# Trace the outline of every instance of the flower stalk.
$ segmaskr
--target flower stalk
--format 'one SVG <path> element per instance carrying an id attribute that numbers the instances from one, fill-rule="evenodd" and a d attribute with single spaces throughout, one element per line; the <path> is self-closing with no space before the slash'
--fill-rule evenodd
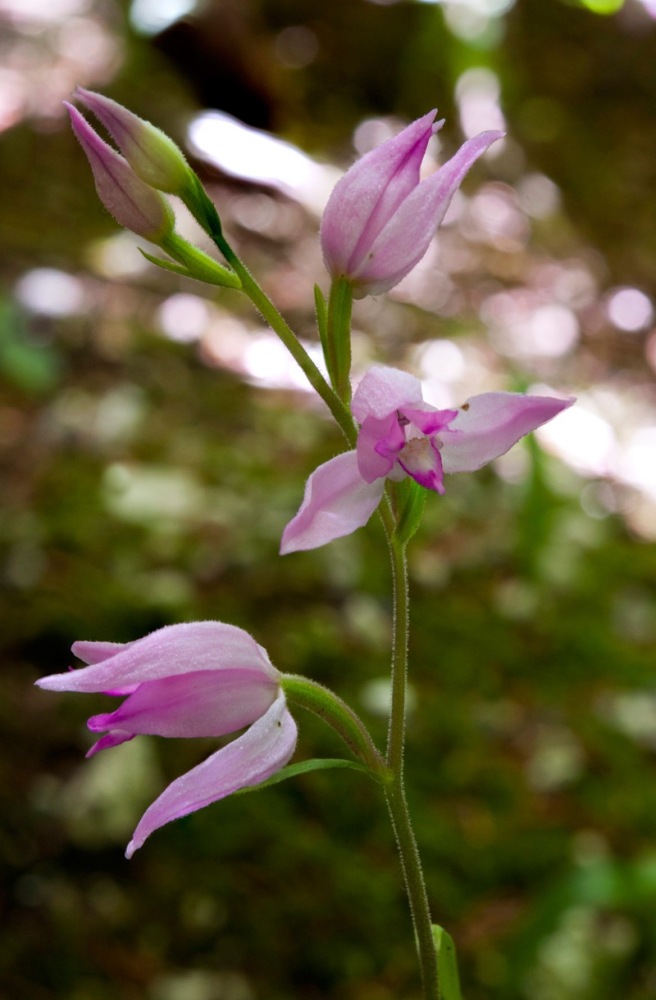
<path id="1" fill-rule="evenodd" d="M 377 749 L 365 725 L 351 708 L 333 692 L 322 685 L 304 676 L 283 674 L 281 680 L 281 685 L 289 702 L 312 712 L 321 718 L 337 732 L 355 756 L 362 761 L 383 784 L 387 784 L 391 779 L 391 775 L 383 757 Z"/>
<path id="2" fill-rule="evenodd" d="M 320 370 L 310 357 L 294 332 L 269 297 L 253 277 L 248 269 L 219 230 L 212 229 L 209 233 L 216 245 L 241 281 L 242 289 L 268 324 L 278 336 L 300 367 L 319 396 L 326 404 L 350 445 L 354 444 L 357 433 L 356 428 L 348 407 L 324 377 Z"/>
<path id="3" fill-rule="evenodd" d="M 404 881 L 411 912 L 424 995 L 424 1000 L 440 1000 L 437 961 L 429 905 L 420 857 L 405 795 L 402 778 L 388 785 L 385 791 L 388 808 L 399 852 Z"/>
<path id="4" fill-rule="evenodd" d="M 405 886 L 412 917 L 425 1000 L 439 1000 L 438 970 L 429 903 L 419 852 L 405 796 L 404 768 L 406 703 L 407 699 L 410 595 L 409 590 L 406 543 L 400 539 L 396 530 L 390 530 L 395 520 L 389 508 L 383 505 L 381 509 L 391 559 L 393 598 L 393 640 L 391 664 L 391 704 L 389 720 L 386 760 L 393 778 L 385 788 L 386 800 L 400 857 Z"/>

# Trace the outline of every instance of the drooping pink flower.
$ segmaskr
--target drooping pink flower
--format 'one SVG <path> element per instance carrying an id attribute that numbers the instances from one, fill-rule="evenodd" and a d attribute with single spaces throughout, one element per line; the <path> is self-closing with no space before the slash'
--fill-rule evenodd
<path id="1" fill-rule="evenodd" d="M 83 668 L 41 678 L 36 684 L 45 689 L 55 691 L 100 692 L 127 697 L 114 712 L 91 717 L 87 724 L 94 733 L 104 733 L 89 751 L 87 757 L 143 734 L 171 737 L 220 737 L 249 726 L 246 732 L 169 785 L 142 815 L 125 854 L 130 858 L 153 831 L 167 823 L 225 797 L 242 788 L 260 783 L 284 766 L 293 754 L 298 728 L 287 708 L 278 673 L 264 650 L 245 630 L 212 620 L 167 626 L 131 643 L 76 642 L 72 651 L 88 665 Z"/>
<path id="2" fill-rule="evenodd" d="M 352 532 L 367 522 L 382 499 L 386 479 L 400 480 L 409 475 L 422 486 L 438 493 L 444 493 L 444 473 L 475 471 L 504 453 L 521 438 L 572 405 L 574 400 L 499 392 L 491 392 L 475 396 L 458 409 L 439 410 L 423 401 L 420 381 L 409 373 L 377 365 L 365 375 L 353 396 L 352 411 L 360 426 L 356 449 L 342 454 L 318 467 L 309 477 L 300 509 L 286 527 L 282 537 L 281 554 L 315 548 Z"/>
<path id="3" fill-rule="evenodd" d="M 468 140 L 449 161 L 427 179 L 420 181 L 420 168 L 430 138 L 444 123 L 434 122 L 436 111 L 431 111 L 358 160 L 337 183 L 328 201 L 321 224 L 321 241 L 326 268 L 333 279 L 344 277 L 352 283 L 354 297 L 373 295 L 389 290 L 411 271 L 424 255 L 447 210 L 452 197 L 473 164 L 504 132 L 486 131 Z"/>

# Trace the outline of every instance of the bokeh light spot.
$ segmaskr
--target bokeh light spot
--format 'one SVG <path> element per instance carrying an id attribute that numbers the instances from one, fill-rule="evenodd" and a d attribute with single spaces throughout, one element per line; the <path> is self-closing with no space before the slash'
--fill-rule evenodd
<path id="1" fill-rule="evenodd" d="M 557 418 L 535 432 L 541 441 L 565 461 L 583 474 L 604 476 L 611 472 L 616 445 L 614 432 L 609 422 L 599 415 L 586 408 L 583 402 L 579 401 L 575 406 L 559 414 Z"/>
<path id="2" fill-rule="evenodd" d="M 500 92 L 500 83 L 495 73 L 485 67 L 478 67 L 468 70 L 460 76 L 456 85 L 456 96 L 458 103 L 461 126 L 465 135 L 470 138 L 482 131 L 494 129 L 504 130 L 506 126 L 505 120 L 499 104 Z"/>
<path id="3" fill-rule="evenodd" d="M 622 288 L 612 292 L 607 301 L 607 313 L 610 320 L 616 327 L 629 332 L 636 332 L 649 326 L 654 316 L 653 306 L 647 295 L 635 288 Z"/>
<path id="4" fill-rule="evenodd" d="M 560 193 L 558 187 L 545 175 L 537 173 L 527 175 L 521 179 L 517 186 L 520 206 L 530 217 L 537 219 L 547 218 L 555 213 L 560 206 Z"/>
<path id="5" fill-rule="evenodd" d="M 36 268 L 26 273 L 19 281 L 16 287 L 16 295 L 20 302 L 32 312 L 55 317 L 77 314 L 85 311 L 87 299 L 83 285 L 80 279 L 60 270 L 49 268 Z"/>
<path id="6" fill-rule="evenodd" d="M 196 6 L 196 0 L 133 0 L 130 12 L 130 20 L 135 29 L 141 33 L 148 35 L 157 34 L 182 17 L 192 12 Z"/>
<path id="7" fill-rule="evenodd" d="M 163 302 L 158 311 L 158 321 L 162 330 L 169 339 L 182 343 L 188 343 L 200 339 L 210 320 L 210 304 L 199 296 L 187 293 L 180 293 L 171 296 Z"/>
<path id="8" fill-rule="evenodd" d="M 193 119 L 189 128 L 189 139 L 194 151 L 230 175 L 246 180 L 271 186 L 294 196 L 317 211 L 322 209 L 333 185 L 339 175 L 333 168 L 321 166 L 295 146 L 263 131 L 246 126 L 236 118 L 218 111 L 203 112 Z"/>
<path id="9" fill-rule="evenodd" d="M 624 0 L 581 0 L 583 6 L 594 13 L 607 15 L 615 13 L 621 9 L 624 4 Z"/>
<path id="10" fill-rule="evenodd" d="M 293 25 L 285 28 L 279 33 L 275 41 L 275 48 L 276 54 L 281 63 L 291 68 L 304 68 L 313 62 L 319 51 L 319 44 L 316 34 L 310 29 L 302 25 Z"/>

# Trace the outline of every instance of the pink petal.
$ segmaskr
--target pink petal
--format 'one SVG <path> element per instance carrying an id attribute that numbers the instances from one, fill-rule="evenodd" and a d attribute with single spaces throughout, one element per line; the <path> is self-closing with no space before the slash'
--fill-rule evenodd
<path id="1" fill-rule="evenodd" d="M 378 158 L 381 186 L 380 195 L 352 252 L 346 266 L 346 274 L 356 274 L 362 261 L 367 259 L 375 240 L 403 202 L 420 182 L 420 168 L 429 141 L 436 128 L 432 123 L 435 112 L 431 113 L 418 121 L 427 123 L 412 145 L 408 142 L 406 153 L 393 174 L 389 173 L 392 165 L 389 154 L 382 157 L 380 147 L 369 155 L 374 159 Z M 368 194 L 372 193 L 372 181 L 378 180 L 375 166 L 369 164 L 365 180 Z M 418 131 L 418 123 L 416 122 L 409 130 Z M 405 133 L 400 134 L 408 139 Z"/>
<path id="2" fill-rule="evenodd" d="M 439 450 L 427 437 L 411 439 L 398 460 L 403 469 L 420 485 L 441 494 L 445 492 L 443 482 L 443 471 L 442 462 Z"/>
<path id="3" fill-rule="evenodd" d="M 127 686 L 197 671 L 219 671 L 227 669 L 259 673 L 266 678 L 277 680 L 278 674 L 263 650 L 247 632 L 234 626 L 213 621 L 178 624 L 164 627 L 139 640 L 121 646 L 119 652 L 87 667 L 43 678 L 35 683 L 46 690 L 66 691 L 99 692 L 123 689 Z M 82 643 L 82 651 L 88 654 L 90 644 Z"/>
<path id="4" fill-rule="evenodd" d="M 367 232 L 369 241 L 374 238 L 397 207 L 419 181 L 419 169 L 429 140 L 435 128 L 433 124 L 436 112 L 431 111 L 398 134 L 358 160 L 337 183 L 328 201 L 321 224 L 321 241 L 327 270 L 333 275 L 349 274 L 353 258 L 358 258 L 363 252 L 363 237 Z"/>
<path id="5" fill-rule="evenodd" d="M 123 152 L 123 143 L 137 142 L 142 122 L 137 116 L 115 101 L 101 94 L 77 86 L 75 95 L 101 122 Z"/>
<path id="6" fill-rule="evenodd" d="M 453 423 L 439 434 L 444 472 L 450 473 L 476 470 L 504 453 L 522 437 L 543 424 L 574 403 L 574 398 L 562 399 L 507 393 L 494 392 L 475 396 L 460 409 Z"/>
<path id="7" fill-rule="evenodd" d="M 363 423 L 357 439 L 357 452 L 358 468 L 361 476 L 369 484 L 379 478 L 386 477 L 391 471 L 399 452 L 406 444 L 405 433 L 399 423 L 398 415 L 395 410 L 385 419 L 379 420 L 373 417 L 367 417 Z"/>
<path id="8" fill-rule="evenodd" d="M 242 788 L 257 784 L 281 769 L 291 758 L 296 745 L 297 727 L 287 708 L 282 691 L 263 717 L 259 719 L 241 736 L 212 755 L 202 763 L 171 783 L 153 804 L 148 808 L 138 824 L 126 852 L 129 859 L 153 831 L 171 821 L 204 807 L 229 795 Z"/>
<path id="9" fill-rule="evenodd" d="M 75 95 L 103 124 L 136 174 L 147 184 L 160 190 L 180 195 L 188 176 L 188 168 L 182 153 L 169 137 L 159 129 L 106 96 L 78 87 Z"/>
<path id="10" fill-rule="evenodd" d="M 102 750 L 109 749 L 128 741 L 134 738 L 134 734 L 127 732 L 117 730 L 108 733 L 100 738 L 86 753 L 86 758 L 90 758 Z"/>
<path id="11" fill-rule="evenodd" d="M 72 128 L 90 163 L 98 196 L 105 207 L 114 217 L 119 224 L 149 239 L 162 236 L 173 227 L 173 213 L 163 196 L 151 188 L 134 173 L 125 159 L 99 137 L 76 108 L 64 101 L 69 112 Z"/>
<path id="12" fill-rule="evenodd" d="M 337 538 L 351 533 L 368 521 L 381 500 L 384 489 L 384 480 L 378 480 L 371 484 L 366 483 L 359 473 L 356 452 L 350 451 L 340 455 L 317 468 L 310 476 L 306 484 L 304 499 L 296 516 L 289 522 L 284 531 L 280 550 L 282 554 L 319 547 Z"/>
<path id="13" fill-rule="evenodd" d="M 395 411 L 406 407 L 427 408 L 423 401 L 421 382 L 414 376 L 406 372 L 386 366 L 377 365 L 369 369 L 360 382 L 354 394 L 352 402 L 352 411 L 356 420 L 361 424 L 370 416 L 380 420 L 387 417 Z"/>
<path id="14" fill-rule="evenodd" d="M 274 701 L 278 688 L 276 683 L 260 671 L 227 670 L 195 672 L 143 683 L 113 712 L 94 716 L 88 720 L 88 728 L 95 732 L 119 730 L 128 734 L 148 734 L 166 737 L 218 737 L 242 728 L 260 718 Z"/>
<path id="15" fill-rule="evenodd" d="M 407 197 L 373 243 L 366 258 L 352 275 L 363 288 L 365 294 L 374 295 L 389 290 L 414 268 L 424 255 L 447 210 L 454 193 L 473 164 L 496 140 L 503 137 L 503 132 L 489 131 L 480 134 L 464 143 L 457 153 L 435 173 L 418 185 Z"/>
<path id="16" fill-rule="evenodd" d="M 401 411 L 402 415 L 419 430 L 427 436 L 431 436 L 440 431 L 453 421 L 458 414 L 458 410 L 436 410 L 424 403 L 425 409 L 412 409 L 404 406 Z"/>
<path id="17" fill-rule="evenodd" d="M 100 662 L 113 656 L 134 643 L 122 643 L 102 641 L 88 641 L 82 640 L 74 643 L 72 647 L 72 653 L 87 664 L 92 664 Z"/>

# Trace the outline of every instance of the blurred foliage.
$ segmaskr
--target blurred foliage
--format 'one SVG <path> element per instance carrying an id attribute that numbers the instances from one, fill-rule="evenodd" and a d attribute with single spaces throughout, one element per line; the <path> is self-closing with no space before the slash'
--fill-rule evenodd
<path id="1" fill-rule="evenodd" d="M 215 743 L 139 739 L 87 762 L 85 721 L 105 700 L 47 695 L 31 687 L 37 676 L 67 668 L 76 637 L 127 641 L 171 621 L 218 618 L 251 630 L 281 670 L 309 674 L 353 702 L 383 743 L 390 606 L 387 552 L 377 523 L 318 552 L 278 558 L 279 532 L 298 505 L 306 473 L 341 448 L 339 436 L 301 392 L 267 388 L 218 363 L 207 342 L 182 344 L 162 336 L 161 306 L 172 294 L 206 292 L 149 269 L 109 274 L 98 266 L 98 248 L 116 229 L 97 205 L 85 162 L 56 109 L 47 110 L 44 81 L 61 82 L 62 38 L 73 22 L 55 13 L 35 29 L 8 17 L 3 53 L 34 95 L 2 137 L 0 234 L 4 293 L 0 306 L 0 448 L 4 695 L 0 702 L 1 907 L 0 996 L 4 1000 L 388 1000 L 418 996 L 413 942 L 386 813 L 373 784 L 350 772 L 311 773 L 254 795 L 225 801 L 159 831 L 129 864 L 121 854 L 138 816 L 166 782 L 200 760 Z M 428 499 L 424 523 L 412 544 L 412 692 L 407 769 L 410 796 L 436 920 L 456 939 L 466 1000 L 648 1000 L 656 995 L 655 550 L 629 517 L 637 498 L 600 479 L 584 479 L 530 442 L 518 448 L 521 475 L 492 469 L 450 480 L 446 497 Z M 199 106 L 217 107 L 279 133 L 325 159 L 352 158 L 351 130 L 369 116 L 414 117 L 437 101 L 456 129 L 456 82 L 473 66 L 495 71 L 516 147 L 498 166 L 495 183 L 517 184 L 527 172 L 543 171 L 561 190 L 562 208 L 532 227 L 530 242 L 506 253 L 478 248 L 475 267 L 458 277 L 459 310 L 444 315 L 398 300 L 357 306 L 357 356 L 406 363 L 411 346 L 454 335 L 511 385 L 554 379 L 562 389 L 618 380 L 633 394 L 654 383 L 644 355 L 648 332 L 626 334 L 600 321 L 598 303 L 582 311 L 585 339 L 561 359 L 536 362 L 496 357 L 477 310 L 486 289 L 531 282 L 531 266 L 576 257 L 589 262 L 602 290 L 623 282 L 654 296 L 656 26 L 635 0 L 607 18 L 560 0 L 523 0 L 479 21 L 478 33 L 454 29 L 456 5 L 331 0 L 210 0 L 197 12 L 150 36 L 129 26 L 127 7 L 97 2 L 76 16 L 103 27 L 119 55 L 102 64 L 92 52 L 80 83 L 104 88 L 182 140 L 186 119 Z M 315 220 L 293 201 L 207 170 L 207 179 L 240 250 L 303 335 L 312 338 L 312 280 L 321 280 Z M 73 278 L 80 302 L 69 310 L 30 306 L 24 282 L 40 268 Z M 302 716 L 298 758 L 340 755 L 341 748 L 317 719 Z M 246 199 L 269 200 L 290 223 L 281 236 L 238 222 Z M 219 293 L 214 335 L 225 349 L 233 313 L 247 324 L 258 322 L 234 293 Z"/>

